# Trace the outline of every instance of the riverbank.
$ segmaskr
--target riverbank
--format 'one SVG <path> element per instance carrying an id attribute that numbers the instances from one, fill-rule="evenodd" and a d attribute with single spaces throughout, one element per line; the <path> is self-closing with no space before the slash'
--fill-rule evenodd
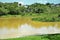
<path id="1" fill-rule="evenodd" d="M 9 29 L 7 27 L 0 29 L 0 39 L 3 39 L 14 38 L 22 37 L 32 35 L 40 35 L 49 34 L 53 34 L 60 33 L 60 28 L 57 28 L 57 26 L 47 26 L 49 27 L 43 26 L 39 28 L 35 28 L 30 25 L 26 24 L 20 26 L 16 29 L 13 28 Z"/>
<path id="2" fill-rule="evenodd" d="M 49 34 L 45 35 L 35 35 L 22 37 L 17 38 L 5 39 L 3 40 L 60 40 L 60 34 Z"/>

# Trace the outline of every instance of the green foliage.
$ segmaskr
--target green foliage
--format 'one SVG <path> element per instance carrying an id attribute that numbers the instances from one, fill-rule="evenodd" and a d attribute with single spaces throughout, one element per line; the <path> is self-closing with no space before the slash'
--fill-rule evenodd
<path id="1" fill-rule="evenodd" d="M 33 17 L 32 20 L 46 22 L 54 22 L 58 21 L 59 23 L 60 19 L 60 4 L 54 4 L 48 3 L 44 4 L 36 3 L 29 5 L 28 4 L 26 8 L 25 6 L 27 5 L 22 6 L 18 6 L 18 2 L 10 3 L 4 3 L 0 2 L 0 16 L 1 16 L 5 15 L 3 16 L 10 15 L 18 15 L 25 16 L 29 16 Z M 37 17 L 38 16 L 40 17 Z M 36 18 L 35 19 L 35 17 L 36 17 Z"/>
<path id="2" fill-rule="evenodd" d="M 18 12 L 16 10 L 12 10 L 7 14 L 14 15 L 18 15 Z"/>

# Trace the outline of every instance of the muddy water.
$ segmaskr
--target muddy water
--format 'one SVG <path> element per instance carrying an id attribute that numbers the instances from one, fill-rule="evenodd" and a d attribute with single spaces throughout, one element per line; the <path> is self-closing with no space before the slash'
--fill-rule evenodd
<path id="1" fill-rule="evenodd" d="M 28 35 L 41 34 L 49 34 L 56 33 L 60 33 L 60 22 L 43 22 L 33 21 L 29 18 L 0 18 L 0 39 L 11 38 L 19 37 Z"/>
<path id="2" fill-rule="evenodd" d="M 6 19 L 2 18 L 1 20 L 0 18 L 0 28 L 1 28 L 5 27 L 10 29 L 11 28 L 16 28 L 17 30 L 18 26 L 20 26 L 26 23 L 26 24 L 31 25 L 36 28 L 38 28 L 44 26 L 48 27 L 49 26 L 53 26 L 57 25 L 57 27 L 60 27 L 60 22 L 45 22 L 33 21 L 31 19 L 27 18 L 12 18 Z"/>

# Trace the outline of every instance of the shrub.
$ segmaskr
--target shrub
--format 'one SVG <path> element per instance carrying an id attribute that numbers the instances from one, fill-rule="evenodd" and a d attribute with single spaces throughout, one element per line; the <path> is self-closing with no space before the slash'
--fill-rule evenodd
<path id="1" fill-rule="evenodd" d="M 5 13 L 1 12 L 0 11 L 0 16 L 7 15 Z"/>
<path id="2" fill-rule="evenodd" d="M 14 10 L 12 10 L 7 14 L 14 15 L 18 15 L 19 14 L 18 11 Z"/>

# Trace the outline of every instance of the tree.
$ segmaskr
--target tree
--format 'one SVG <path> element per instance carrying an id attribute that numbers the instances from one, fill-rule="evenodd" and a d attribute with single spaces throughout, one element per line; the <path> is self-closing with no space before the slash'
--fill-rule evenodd
<path id="1" fill-rule="evenodd" d="M 0 15 L 5 15 L 10 11 L 2 7 L 1 9 L 0 7 Z"/>
<path id="2" fill-rule="evenodd" d="M 43 13 L 43 9 L 37 9 L 33 12 L 38 13 Z"/>
<path id="3" fill-rule="evenodd" d="M 46 5 L 52 5 L 50 3 L 46 3 Z"/>
<path id="4" fill-rule="evenodd" d="M 18 15 L 18 11 L 14 10 L 10 10 L 10 12 L 8 12 L 8 14 L 13 15 Z"/>
<path id="5" fill-rule="evenodd" d="M 60 15 L 57 16 L 60 18 Z"/>

